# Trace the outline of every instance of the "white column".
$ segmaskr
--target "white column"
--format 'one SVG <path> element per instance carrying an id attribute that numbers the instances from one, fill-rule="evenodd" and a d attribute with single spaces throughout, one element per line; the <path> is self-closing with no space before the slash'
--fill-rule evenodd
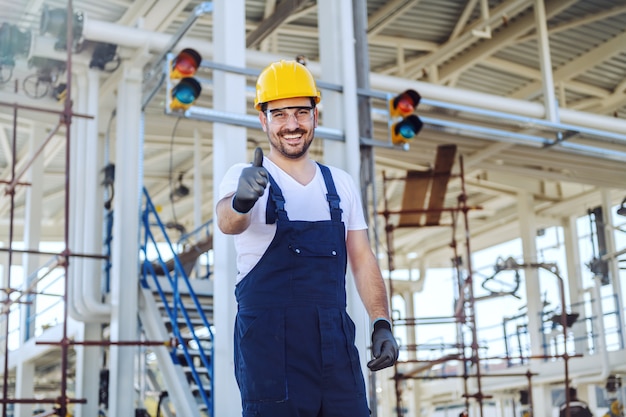
<path id="1" fill-rule="evenodd" d="M 528 324 L 528 332 L 530 339 L 531 351 L 531 355 L 539 355 L 543 354 L 542 343 L 540 336 L 542 304 L 541 299 L 541 289 L 539 279 L 538 268 L 524 268 L 524 276 L 526 284 L 526 293 Z M 520 236 L 522 240 L 523 258 L 523 263 L 533 263 L 537 262 L 536 232 L 537 229 L 533 195 L 525 191 L 520 191 L 518 194 L 518 212 L 519 218 Z M 533 386 L 532 396 L 534 404 L 534 415 L 550 415 L 551 411 L 551 406 L 550 401 L 546 401 L 546 395 L 544 386 Z M 531 364 L 537 360 L 530 360 Z"/>
<path id="2" fill-rule="evenodd" d="M 102 360 L 101 355 L 102 348 L 98 346 L 90 346 L 88 347 L 76 345 L 75 349 L 76 353 L 76 369 L 75 398 L 83 399 L 87 400 L 86 404 L 76 404 L 74 407 L 74 417 L 89 417 L 98 415 L 99 389 L 99 377 Z M 101 340 L 101 325 L 97 323 L 85 323 L 79 328 L 77 337 L 84 341 L 86 340 L 90 341 Z"/>
<path id="3" fill-rule="evenodd" d="M 542 312 L 541 291 L 539 280 L 538 268 L 524 268 L 524 274 L 526 285 L 526 294 L 528 313 L 528 331 L 530 338 L 531 350 L 531 354 L 536 355 L 543 354 L 539 330 L 541 326 L 540 313 Z M 532 194 L 521 190 L 518 194 L 518 212 L 519 218 L 520 236 L 522 240 L 523 260 L 524 263 L 533 263 L 537 262 L 536 232 L 537 228 Z"/>
<path id="4" fill-rule="evenodd" d="M 533 384 L 532 393 L 532 416 L 552 416 L 554 407 L 552 404 L 551 387 L 550 385 L 543 385 Z"/>
<path id="5" fill-rule="evenodd" d="M 604 214 L 604 230 L 606 241 L 606 248 L 607 254 L 614 254 L 616 251 L 615 234 L 615 230 L 613 226 L 615 223 L 613 216 L 617 214 L 612 209 L 613 205 L 611 197 L 611 191 L 604 189 L 602 191 L 602 206 Z M 616 257 L 611 257 L 608 261 L 609 273 L 613 292 L 617 297 L 615 309 L 621 314 L 620 321 L 623 323 L 624 318 L 623 313 L 624 304 L 621 281 L 620 280 L 620 273 L 618 261 Z M 623 332 L 619 334 L 623 340 L 620 341 L 622 350 L 625 344 Z"/>
<path id="6" fill-rule="evenodd" d="M 353 15 L 352 2 L 348 0 L 319 0 L 318 7 L 319 41 L 321 72 L 322 81 L 343 85 L 343 94 L 329 91 L 322 91 L 323 118 L 325 127 L 342 129 L 345 135 L 345 142 L 331 141 L 324 141 L 324 163 L 344 169 L 351 175 L 358 186 L 360 182 L 360 154 L 357 94 L 354 41 Z M 369 374 L 365 365 L 370 357 L 368 349 L 370 333 L 368 316 L 356 290 L 352 275 L 347 273 L 347 293 L 348 311 L 356 326 L 356 345 L 360 354 L 361 365 L 365 375 Z M 369 387 L 369 379 L 365 377 L 366 383 Z"/>
<path id="7" fill-rule="evenodd" d="M 25 362 L 19 361 L 16 367 L 16 377 L 17 375 L 15 390 L 15 398 L 25 399 L 28 398 L 33 398 L 35 375 L 35 364 L 29 361 Z M 22 404 L 16 403 L 13 415 L 15 417 L 31 417 L 33 414 L 33 404 Z"/>
<path id="8" fill-rule="evenodd" d="M 38 157 L 33 162 L 27 174 L 27 179 L 31 184 L 26 190 L 24 237 L 25 247 L 31 249 L 38 249 L 40 245 L 43 191 L 42 181 L 34 180 L 43 177 L 44 165 L 43 157 Z M 16 398 L 33 398 L 34 394 L 33 388 L 34 364 L 21 362 L 17 364 L 16 375 Z M 29 322 L 34 319 L 36 300 L 37 295 L 32 295 L 29 299 L 31 303 L 20 305 L 20 346 L 30 338 L 34 337 L 35 321 Z M 43 259 L 36 255 L 24 254 L 22 260 L 24 281 L 22 288 L 27 288 L 32 280 L 26 279 L 37 270 L 39 264 Z M 29 158 L 31 158 L 39 147 L 46 136 L 45 129 L 40 125 L 34 125 L 29 140 L 30 149 Z M 17 403 L 15 407 L 15 417 L 30 417 L 32 413 L 32 405 L 21 404 Z"/>
<path id="9" fill-rule="evenodd" d="M 406 304 L 406 318 L 415 318 L 416 316 L 414 298 L 415 293 L 411 290 L 406 292 L 402 294 L 404 300 Z M 414 345 L 417 343 L 416 330 L 416 325 L 406 325 L 406 332 L 407 335 L 406 340 L 407 345 Z M 417 359 L 416 349 L 408 351 L 407 355 L 407 359 L 412 360 Z"/>
<path id="10" fill-rule="evenodd" d="M 422 399 L 420 393 L 421 380 L 417 379 L 404 381 L 407 386 L 412 388 L 408 390 L 407 400 L 406 400 L 410 410 L 417 415 L 421 409 L 422 403 Z M 416 316 L 414 298 L 415 292 L 412 290 L 402 294 L 406 304 L 406 318 L 415 318 Z M 416 325 L 406 325 L 406 331 L 407 335 L 406 342 L 409 345 L 417 345 Z M 407 359 L 413 360 L 417 359 L 417 349 L 407 351 Z"/>
<path id="11" fill-rule="evenodd" d="M 577 218 L 574 216 L 562 219 L 562 225 L 564 233 L 564 241 L 567 269 L 567 273 L 563 277 L 566 282 L 569 294 L 569 304 L 572 305 L 583 301 L 582 286 L 582 272 L 580 266 L 580 254 L 578 238 Z M 575 343 L 575 352 L 579 354 L 586 354 L 586 347 L 587 343 L 584 337 L 586 331 L 584 323 L 584 319 L 586 315 L 585 309 L 580 305 L 572 311 L 580 314 L 579 320 L 572 328 L 576 342 Z"/>
<path id="12" fill-rule="evenodd" d="M 111 301 L 112 309 L 110 331 L 110 341 L 130 341 L 138 339 L 137 331 L 139 259 L 138 252 L 141 180 L 141 159 L 143 143 L 142 130 L 143 116 L 141 110 L 142 74 L 140 69 L 124 63 L 123 76 L 118 86 L 116 144 L 115 161 L 116 165 L 115 188 L 116 194 L 113 205 L 115 215 L 113 229 L 111 282 Z M 135 346 L 111 346 L 110 353 L 109 415 L 114 416 L 133 415 L 135 406 L 135 399 L 133 378 Z"/>
<path id="13" fill-rule="evenodd" d="M 236 279 L 236 257 L 232 237 L 222 234 L 216 226 L 214 232 L 214 302 L 215 348 L 214 415 L 222 417 L 241 417 L 241 400 L 234 376 L 233 350 L 233 339 L 234 320 L 236 313 L 236 304 L 234 296 L 234 290 Z M 214 2 L 213 32 L 214 60 L 218 63 L 245 68 L 245 0 L 221 0 Z M 213 123 L 213 171 L 214 185 L 213 190 L 214 202 L 217 202 L 219 184 L 226 171 L 232 164 L 251 160 L 246 153 L 246 128 Z M 213 99 L 216 110 L 242 114 L 246 113 L 246 103 L 245 78 L 239 75 L 215 71 Z"/>

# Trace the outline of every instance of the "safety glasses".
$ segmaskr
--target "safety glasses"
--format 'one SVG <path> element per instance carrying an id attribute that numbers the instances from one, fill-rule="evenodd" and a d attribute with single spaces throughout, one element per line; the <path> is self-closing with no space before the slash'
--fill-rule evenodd
<path id="1" fill-rule="evenodd" d="M 268 123 L 276 125 L 283 125 L 287 123 L 291 117 L 294 117 L 297 123 L 301 124 L 309 122 L 313 119 L 314 107 L 308 106 L 289 106 L 291 107 L 286 107 L 274 109 L 268 109 L 266 112 Z"/>

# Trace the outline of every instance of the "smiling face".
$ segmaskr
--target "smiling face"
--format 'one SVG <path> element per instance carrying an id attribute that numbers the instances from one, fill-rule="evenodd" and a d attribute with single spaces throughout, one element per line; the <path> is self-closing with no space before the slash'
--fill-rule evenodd
<path id="1" fill-rule="evenodd" d="M 307 110 L 312 107 L 311 99 L 307 97 L 298 97 L 272 101 L 268 103 L 266 112 L 261 112 L 259 116 L 263 129 L 267 134 L 271 148 L 270 154 L 276 152 L 278 157 L 293 160 L 298 160 L 307 156 L 308 150 L 314 138 L 314 131 L 317 126 L 317 108 Z"/>

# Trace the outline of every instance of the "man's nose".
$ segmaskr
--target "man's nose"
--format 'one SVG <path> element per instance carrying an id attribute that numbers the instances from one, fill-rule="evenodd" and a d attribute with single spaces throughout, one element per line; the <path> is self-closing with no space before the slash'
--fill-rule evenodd
<path id="1" fill-rule="evenodd" d="M 288 114 L 288 116 L 286 124 L 287 127 L 299 127 L 299 123 L 297 120 L 295 112 L 290 114 Z"/>

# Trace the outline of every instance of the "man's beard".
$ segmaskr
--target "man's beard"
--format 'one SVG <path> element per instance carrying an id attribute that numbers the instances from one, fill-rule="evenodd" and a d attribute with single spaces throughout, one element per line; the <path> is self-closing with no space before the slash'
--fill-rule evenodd
<path id="1" fill-rule="evenodd" d="M 272 145 L 280 154 L 289 159 L 299 159 L 306 154 L 313 140 L 313 136 L 309 130 L 302 129 L 298 128 L 293 130 L 282 130 L 276 133 L 273 137 L 270 135 L 270 141 Z M 291 134 L 296 134 L 301 135 L 301 142 L 299 146 L 295 148 L 283 142 L 284 138 L 281 137 Z"/>

